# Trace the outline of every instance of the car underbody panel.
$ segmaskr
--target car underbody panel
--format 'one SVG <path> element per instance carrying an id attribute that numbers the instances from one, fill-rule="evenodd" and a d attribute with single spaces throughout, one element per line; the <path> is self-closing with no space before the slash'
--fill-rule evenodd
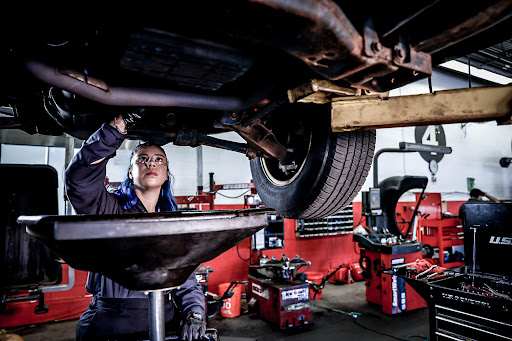
<path id="1" fill-rule="evenodd" d="M 14 114 L 0 117 L 2 127 L 24 128 L 27 132 L 59 135 L 64 131 L 83 139 L 113 112 L 144 108 L 153 119 L 145 121 L 138 135 L 150 130 L 156 134 L 175 133 L 186 125 L 204 134 L 225 130 L 225 126 L 216 124 L 225 111 L 249 118 L 266 106 L 264 114 L 272 113 L 267 104 L 286 98 L 286 91 L 315 78 L 330 80 L 337 86 L 383 92 L 431 75 L 433 65 L 502 39 L 509 34 L 512 1 L 484 1 L 468 6 L 464 1 L 428 1 L 384 3 L 365 3 L 324 0 L 239 0 L 217 2 L 180 4 L 163 13 L 146 9 L 136 13 L 130 10 L 122 22 L 113 22 L 106 13 L 81 21 L 69 16 L 51 24 L 44 15 L 30 26 L 2 33 L 2 77 L 0 105 L 13 108 Z"/>

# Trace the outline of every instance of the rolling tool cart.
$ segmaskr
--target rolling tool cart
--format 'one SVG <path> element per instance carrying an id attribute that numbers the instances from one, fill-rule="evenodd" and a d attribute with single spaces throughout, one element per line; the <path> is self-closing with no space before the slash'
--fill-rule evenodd
<path id="1" fill-rule="evenodd" d="M 431 248 L 432 255 L 436 254 L 439 256 L 435 258 L 440 266 L 449 268 L 454 267 L 459 267 L 464 265 L 464 256 L 465 255 L 455 250 L 459 247 L 463 248 L 464 242 L 463 229 L 459 218 L 447 218 L 443 219 L 420 220 L 418 224 L 419 228 L 424 231 L 421 235 L 421 241 L 425 248 Z M 437 249 L 437 254 L 433 251 Z"/>
<path id="2" fill-rule="evenodd" d="M 512 267 L 509 262 L 512 252 L 512 203 L 472 203 L 466 204 L 466 209 L 463 217 L 466 265 L 453 271 L 435 272 L 419 277 L 417 272 L 408 266 L 393 269 L 394 274 L 402 277 L 428 302 L 430 327 L 430 340 L 512 340 Z M 431 270 L 435 270 L 434 265 Z"/>
<path id="3" fill-rule="evenodd" d="M 445 217 L 442 212 L 442 201 L 440 193 L 424 193 L 422 203 L 420 216 L 423 218 L 418 220 L 418 229 L 421 233 L 418 234 L 419 241 L 421 241 L 425 249 L 429 249 L 429 254 L 428 258 L 432 258 L 439 266 L 448 268 L 464 266 L 464 236 L 462 222 L 458 217 Z M 419 193 L 416 193 L 416 199 L 419 200 Z"/>

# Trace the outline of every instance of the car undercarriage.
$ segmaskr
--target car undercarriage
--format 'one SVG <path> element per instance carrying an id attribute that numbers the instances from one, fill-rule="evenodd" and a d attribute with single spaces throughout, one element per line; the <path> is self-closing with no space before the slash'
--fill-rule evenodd
<path id="1" fill-rule="evenodd" d="M 0 71 L 3 81 L 0 85 L 0 129 L 21 129 L 30 134 L 59 135 L 65 133 L 84 140 L 102 124 L 119 114 L 137 113 L 141 118 L 129 132 L 128 137 L 158 143 L 191 146 L 207 145 L 245 153 L 251 161 L 251 169 L 258 192 L 266 205 L 276 209 L 283 217 L 312 218 L 333 214 L 348 204 L 361 189 L 370 167 L 375 143 L 375 130 L 364 130 L 336 133 L 331 130 L 329 98 L 340 96 L 357 96 L 372 93 L 382 93 L 431 76 L 433 66 L 508 38 L 512 12 L 512 1 L 485 1 L 469 6 L 463 1 L 374 2 L 367 3 L 326 0 L 235 0 L 231 1 L 177 4 L 166 10 L 129 10 L 119 22 L 110 12 L 88 17 L 85 21 L 69 15 L 56 22 L 36 18 L 28 25 L 1 33 Z M 297 90 L 312 80 L 320 80 L 329 85 L 323 104 L 301 103 Z M 237 143 L 216 138 L 215 133 L 234 131 L 247 142 Z"/>

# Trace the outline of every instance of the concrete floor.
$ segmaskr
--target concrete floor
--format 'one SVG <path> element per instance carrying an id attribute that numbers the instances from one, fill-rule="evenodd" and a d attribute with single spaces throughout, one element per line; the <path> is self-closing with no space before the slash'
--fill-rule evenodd
<path id="1" fill-rule="evenodd" d="M 364 281 L 349 285 L 339 285 L 327 284 L 323 291 L 321 299 L 312 301 L 311 316 L 312 325 L 306 330 L 295 332 L 283 332 L 276 330 L 269 324 L 257 318 L 244 314 L 235 318 L 223 318 L 218 314 L 209 320 L 209 328 L 217 328 L 221 341 L 245 341 L 256 340 L 260 341 L 291 340 L 355 340 L 359 341 L 372 340 L 390 340 L 394 338 L 365 329 L 354 323 L 353 317 L 321 308 L 325 307 L 348 312 L 358 312 L 362 314 L 357 320 L 359 324 L 404 340 L 411 335 L 420 335 L 428 338 L 428 309 L 424 308 L 396 315 L 387 315 L 381 312 L 380 306 L 366 303 Z M 11 329 L 27 341 L 69 341 L 74 340 L 77 320 L 71 320 L 57 323 L 50 323 Z M 426 339 L 411 337 L 410 341 L 416 341 Z"/>

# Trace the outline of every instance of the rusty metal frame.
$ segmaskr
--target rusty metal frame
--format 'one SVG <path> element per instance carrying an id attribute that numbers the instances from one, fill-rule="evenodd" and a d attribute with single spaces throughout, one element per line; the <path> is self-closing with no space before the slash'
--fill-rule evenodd
<path id="1" fill-rule="evenodd" d="M 288 165 L 291 161 L 291 155 L 283 145 L 277 141 L 277 139 L 273 133 L 259 121 L 256 121 L 247 126 L 241 124 L 229 125 L 225 125 L 226 128 L 236 132 L 245 140 L 247 141 L 249 146 L 264 153 L 258 156 L 264 156 L 268 155 L 277 159 L 281 165 Z M 251 157 L 257 156 L 258 153 L 254 155 L 247 155 Z"/>
<path id="2" fill-rule="evenodd" d="M 290 103 L 298 102 L 305 103 L 325 104 L 330 102 L 333 96 L 341 97 L 348 96 L 357 96 L 362 94 L 361 89 L 343 87 L 335 85 L 331 82 L 326 80 L 313 79 L 308 82 L 301 85 L 293 89 L 288 90 L 287 93 L 288 99 Z"/>
<path id="3" fill-rule="evenodd" d="M 427 77 L 432 74 L 431 58 L 429 54 L 422 52 L 403 42 L 396 42 L 396 46 L 386 47 L 380 42 L 378 32 L 375 31 L 371 20 L 367 20 L 361 35 L 351 21 L 334 1 L 297 0 L 293 1 L 283 0 L 250 0 L 273 9 L 283 14 L 303 19 L 308 24 L 303 28 L 301 34 L 297 34 L 293 44 L 287 44 L 286 40 L 282 40 L 281 48 L 302 61 L 322 76 L 330 80 L 345 80 L 366 89 L 378 91 L 389 85 L 394 88 L 408 83 L 416 79 Z M 382 83 L 375 79 L 385 77 Z"/>
<path id="4" fill-rule="evenodd" d="M 476 15 L 455 26 L 450 29 L 436 35 L 414 44 L 414 50 L 424 51 L 431 54 L 439 51 L 457 43 L 471 36 L 486 30 L 506 20 L 511 17 L 512 3 L 510 0 L 502 0 L 490 6 Z"/>

